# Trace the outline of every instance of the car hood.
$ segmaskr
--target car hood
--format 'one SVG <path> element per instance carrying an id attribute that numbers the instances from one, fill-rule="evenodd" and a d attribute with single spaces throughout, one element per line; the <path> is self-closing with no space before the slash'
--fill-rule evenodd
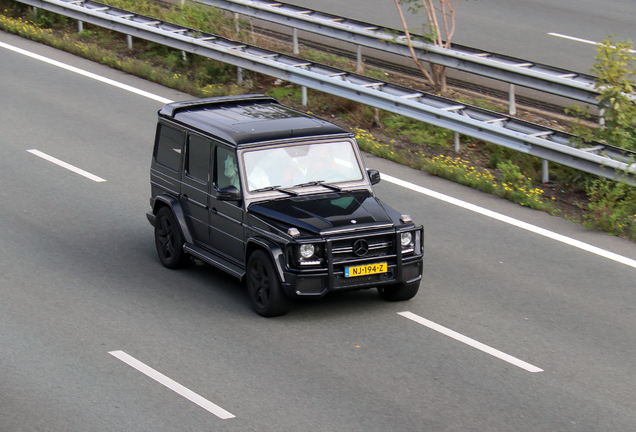
<path id="1" fill-rule="evenodd" d="M 328 234 L 332 232 L 342 232 L 373 228 L 384 228 L 394 226 L 395 222 L 391 217 L 399 216 L 395 211 L 378 200 L 367 190 L 360 191 L 332 193 L 317 195 L 304 195 L 266 202 L 255 203 L 249 206 L 248 211 L 253 214 L 275 220 L 291 227 L 295 227 L 317 234 Z"/>

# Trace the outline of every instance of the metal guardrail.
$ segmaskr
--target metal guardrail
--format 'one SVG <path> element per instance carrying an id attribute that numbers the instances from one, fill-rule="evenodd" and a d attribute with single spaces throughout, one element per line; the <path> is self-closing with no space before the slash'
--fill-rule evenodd
<path id="1" fill-rule="evenodd" d="M 596 77 L 554 67 L 455 44 L 449 50 L 432 45 L 415 41 L 413 45 L 418 59 L 505 82 L 549 93 L 594 105 L 598 104 L 596 97 L 599 92 L 595 88 Z M 309 9 L 270 0 L 195 0 L 200 3 L 259 19 L 367 47 L 411 58 L 404 32 Z"/>
<path id="2" fill-rule="evenodd" d="M 207 57 L 260 73 L 422 121 L 473 137 L 584 171 L 636 185 L 636 152 L 601 144 L 580 148 L 574 147 L 572 143 L 573 135 L 473 106 L 459 104 L 455 101 L 435 95 L 403 87 L 267 50 L 196 30 L 115 8 L 91 1 L 77 0 L 19 0 L 26 4 L 177 49 Z"/>

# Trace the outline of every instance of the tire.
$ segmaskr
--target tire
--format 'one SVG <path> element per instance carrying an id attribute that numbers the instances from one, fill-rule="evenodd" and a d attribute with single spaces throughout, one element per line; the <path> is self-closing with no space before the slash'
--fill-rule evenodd
<path id="1" fill-rule="evenodd" d="M 391 301 L 404 301 L 412 299 L 417 293 L 419 289 L 420 281 L 419 281 L 408 284 L 403 284 L 389 285 L 378 287 L 377 289 L 380 295 L 384 300 Z"/>
<path id="2" fill-rule="evenodd" d="M 160 260 L 164 266 L 171 269 L 175 269 L 185 267 L 191 262 L 188 255 L 183 250 L 183 237 L 172 211 L 169 207 L 163 207 L 157 212 L 155 226 L 155 240 L 157 252 Z"/>
<path id="3" fill-rule="evenodd" d="M 248 261 L 247 272 L 247 283 L 248 293 L 252 306 L 259 315 L 266 317 L 272 317 L 284 315 L 291 309 L 293 301 L 285 295 L 269 254 L 262 250 L 257 250 L 251 254 Z"/>

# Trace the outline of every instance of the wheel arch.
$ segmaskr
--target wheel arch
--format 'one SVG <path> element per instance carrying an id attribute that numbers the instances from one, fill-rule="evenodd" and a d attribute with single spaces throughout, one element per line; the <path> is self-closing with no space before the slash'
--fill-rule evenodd
<path id="1" fill-rule="evenodd" d="M 245 263 L 247 263 L 252 253 L 257 250 L 264 250 L 271 258 L 281 283 L 285 282 L 284 270 L 286 266 L 284 253 L 282 248 L 277 244 L 261 237 L 249 238 L 246 245 L 245 258 Z"/>
<path id="2" fill-rule="evenodd" d="M 152 211 L 155 216 L 162 207 L 169 207 L 172 211 L 176 219 L 185 243 L 193 244 L 192 236 L 186 222 L 185 214 L 182 205 L 175 197 L 168 195 L 159 195 L 155 198 Z"/>

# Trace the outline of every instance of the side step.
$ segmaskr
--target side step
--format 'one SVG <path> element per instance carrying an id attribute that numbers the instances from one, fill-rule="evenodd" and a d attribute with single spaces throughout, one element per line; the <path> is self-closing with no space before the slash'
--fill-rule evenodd
<path id="1" fill-rule="evenodd" d="M 225 271 L 240 280 L 242 280 L 245 275 L 246 271 L 242 268 L 219 256 L 192 244 L 187 243 L 183 245 L 183 250 L 187 253 L 213 266 Z"/>

